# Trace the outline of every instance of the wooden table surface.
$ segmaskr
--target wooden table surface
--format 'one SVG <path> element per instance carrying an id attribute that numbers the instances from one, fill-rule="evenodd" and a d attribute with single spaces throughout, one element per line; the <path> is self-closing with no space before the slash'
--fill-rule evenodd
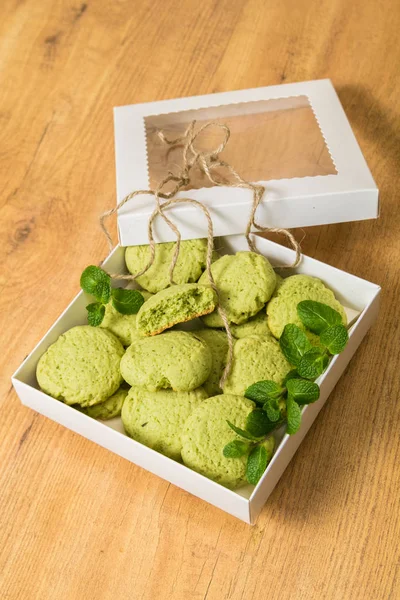
<path id="1" fill-rule="evenodd" d="M 0 65 L 1 305 L 0 598 L 6 600 L 222 599 L 373 600 L 400 598 L 399 513 L 399 374 L 400 158 L 399 115 L 400 5 L 390 0 L 291 0 L 116 1 L 96 0 L 2 0 L 0 10 Z M 307 254 L 383 286 L 382 309 L 378 323 L 368 335 L 275 490 L 254 527 L 250 527 L 24 407 L 10 385 L 11 374 L 77 292 L 79 274 L 86 265 L 100 261 L 107 249 L 97 223 L 97 215 L 115 204 L 115 185 L 112 107 L 116 105 L 326 77 L 331 77 L 381 192 L 381 219 L 306 229 L 303 249 Z"/>

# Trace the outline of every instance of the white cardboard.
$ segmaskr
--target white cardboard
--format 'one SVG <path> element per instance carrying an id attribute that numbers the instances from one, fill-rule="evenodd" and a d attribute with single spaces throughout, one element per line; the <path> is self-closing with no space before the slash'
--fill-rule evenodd
<path id="1" fill-rule="evenodd" d="M 35 374 L 39 357 L 60 335 L 71 327 L 86 322 L 85 306 L 89 301 L 81 291 L 13 375 L 12 382 L 23 404 L 155 474 L 242 520 L 253 524 L 263 506 L 329 395 L 352 356 L 377 315 L 380 290 L 378 286 L 308 257 L 303 257 L 302 263 L 295 271 L 319 277 L 331 288 L 342 303 L 360 315 L 350 330 L 350 340 L 345 351 L 333 359 L 324 375 L 320 378 L 321 400 L 304 408 L 301 429 L 296 435 L 283 437 L 268 468 L 256 488 L 249 486 L 235 491 L 229 490 L 180 464 L 148 448 L 126 436 L 122 429 L 120 419 L 103 422 L 97 421 L 43 393 L 38 387 Z M 293 251 L 262 238 L 256 237 L 258 249 L 276 266 L 289 263 L 293 258 Z M 246 242 L 243 236 L 230 236 L 219 240 L 218 246 L 224 252 L 234 252 L 247 249 Z M 122 247 L 117 247 L 104 264 L 107 269 L 115 272 L 124 269 L 124 255 Z"/>
<path id="2" fill-rule="evenodd" d="M 304 95 L 308 98 L 337 171 L 335 174 L 256 182 L 266 186 L 266 192 L 257 213 L 257 222 L 273 227 L 289 228 L 375 218 L 379 215 L 378 190 L 359 147 L 330 79 L 321 80 L 229 92 L 118 107 L 114 109 L 117 189 L 117 202 L 121 201 L 131 191 L 149 188 L 144 117 L 208 107 L 215 107 L 256 101 L 287 98 Z M 197 189 L 179 193 L 177 197 L 190 197 L 205 203 L 211 212 L 216 236 L 242 233 L 250 211 L 251 193 L 245 189 L 221 187 Z M 147 243 L 147 220 L 154 208 L 154 196 L 144 195 L 133 198 L 118 211 L 118 227 L 121 246 Z M 196 208 L 190 205 L 180 205 L 169 208 L 169 214 L 180 229 L 183 239 L 204 237 L 204 223 Z M 156 239 L 160 241 L 171 241 L 175 239 L 174 234 L 161 218 L 155 224 Z"/>

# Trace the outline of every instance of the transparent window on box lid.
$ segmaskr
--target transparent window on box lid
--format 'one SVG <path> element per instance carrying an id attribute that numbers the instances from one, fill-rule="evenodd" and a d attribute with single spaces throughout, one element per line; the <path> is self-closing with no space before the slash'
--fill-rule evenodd
<path id="1" fill-rule="evenodd" d="M 252 182 L 338 174 L 311 105 L 306 95 L 292 97 L 231 104 L 172 113 L 146 116 L 144 120 L 145 126 L 150 188 L 155 188 L 169 170 L 181 168 L 183 143 L 172 146 L 164 144 L 157 134 L 160 129 L 169 140 L 182 137 L 191 121 L 195 120 L 197 128 L 210 121 L 227 125 L 230 131 L 230 140 L 219 157 L 235 168 L 246 181 Z M 217 147 L 224 139 L 224 131 L 216 127 L 209 127 L 195 140 L 196 150 L 207 151 Z M 191 173 L 191 181 L 186 189 L 197 189 L 211 187 L 213 185 L 202 171 L 195 169 Z M 222 168 L 216 175 L 226 179 L 227 173 Z"/>

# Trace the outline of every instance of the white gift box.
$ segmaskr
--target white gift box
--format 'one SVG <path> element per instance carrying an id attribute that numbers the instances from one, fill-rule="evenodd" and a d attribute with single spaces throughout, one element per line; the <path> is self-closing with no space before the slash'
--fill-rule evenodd
<path id="1" fill-rule="evenodd" d="M 278 444 L 277 449 L 263 476 L 256 487 L 248 486 L 232 491 L 126 436 L 120 418 L 104 422 L 95 420 L 40 391 L 36 379 L 36 368 L 39 358 L 56 339 L 70 328 L 87 322 L 85 306 L 91 300 L 81 291 L 13 375 L 12 382 L 23 404 L 172 483 L 248 523 L 254 523 L 263 506 L 351 358 L 377 315 L 380 290 L 378 286 L 313 259 L 304 256 L 300 266 L 293 270 L 287 270 L 285 274 L 302 273 L 321 278 L 333 291 L 342 304 L 347 308 L 351 318 L 358 316 L 349 331 L 349 342 L 344 352 L 334 357 L 327 370 L 318 381 L 321 391 L 320 400 L 304 408 L 301 429 L 293 436 L 284 435 Z M 293 262 L 293 251 L 256 236 L 258 250 L 267 257 L 275 267 Z M 248 250 L 244 235 L 233 235 L 218 239 L 218 248 L 223 253 L 233 253 L 239 250 Z M 104 263 L 105 269 L 112 272 L 125 272 L 124 249 L 118 246 Z"/>
<path id="2" fill-rule="evenodd" d="M 200 125 L 212 121 L 228 124 L 232 135 L 221 157 L 234 167 L 245 180 L 264 185 L 267 190 L 257 212 L 257 222 L 272 227 L 290 228 L 375 218 L 379 215 L 378 191 L 333 86 L 329 80 L 312 81 L 117 107 L 114 111 L 117 189 L 117 203 L 132 191 L 152 189 L 163 179 L 169 169 L 176 173 L 182 163 L 182 146 L 168 148 L 156 135 L 160 129 L 170 138 L 178 138 L 193 119 Z M 243 233 L 250 211 L 252 198 L 249 190 L 214 186 L 197 171 L 187 190 L 179 192 L 178 197 L 189 197 L 207 204 L 213 220 L 215 236 Z M 147 221 L 154 207 L 154 196 L 141 194 L 128 202 L 118 212 L 119 239 L 122 246 L 147 243 Z M 171 208 L 168 214 L 179 228 L 183 239 L 204 237 L 204 230 L 194 206 L 181 204 Z M 155 224 L 156 240 L 174 241 L 174 234 L 161 218 Z M 221 140 L 217 131 L 209 130 L 204 149 L 215 148 Z"/>

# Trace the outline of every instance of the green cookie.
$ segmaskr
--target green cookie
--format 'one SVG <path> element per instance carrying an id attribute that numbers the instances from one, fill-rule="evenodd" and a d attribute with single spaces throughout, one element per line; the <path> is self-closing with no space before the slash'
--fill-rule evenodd
<path id="1" fill-rule="evenodd" d="M 207 477 L 227 487 L 234 488 L 245 482 L 247 456 L 236 458 L 226 458 L 223 454 L 223 449 L 226 444 L 236 439 L 240 439 L 232 430 L 227 423 L 227 419 L 238 427 L 244 429 L 247 416 L 255 406 L 253 402 L 241 396 L 227 395 L 219 395 L 208 399 L 201 403 L 192 413 L 187 420 L 182 435 L 182 458 L 185 465 Z"/>
<path id="2" fill-rule="evenodd" d="M 250 318 L 247 322 L 240 325 L 230 324 L 231 333 L 235 338 L 239 339 L 247 337 L 251 335 L 271 335 L 265 310 L 262 310 L 253 317 Z"/>
<path id="3" fill-rule="evenodd" d="M 212 264 L 211 269 L 214 280 L 219 292 L 221 305 L 226 311 L 229 322 L 236 324 L 242 324 L 259 312 L 270 298 L 276 287 L 276 275 L 268 260 L 264 256 L 251 252 L 242 251 L 232 255 L 225 255 Z M 210 327 L 223 327 L 223 322 L 217 311 L 203 317 L 204 323 Z M 203 273 L 198 283 L 207 284 L 208 280 L 207 273 Z"/>
<path id="4" fill-rule="evenodd" d="M 297 304 L 302 301 L 307 300 L 317 301 L 326 304 L 337 311 L 342 315 L 343 323 L 347 325 L 347 318 L 344 310 L 342 306 L 336 299 L 333 292 L 318 278 L 300 274 L 288 277 L 284 280 L 275 293 L 267 306 L 268 324 L 271 331 L 274 336 L 279 339 L 286 324 L 292 323 L 295 324 L 304 330 L 305 329 L 297 313 Z"/>
<path id="5" fill-rule="evenodd" d="M 188 283 L 189 284 L 175 285 L 159 292 L 142 305 L 137 315 L 136 325 L 138 333 L 146 336 L 158 334 L 167 329 L 179 323 L 185 322 L 213 311 L 217 302 L 216 294 L 210 286 Z"/>
<path id="6" fill-rule="evenodd" d="M 209 396 L 223 393 L 219 385 L 219 384 L 227 359 L 229 346 L 227 336 L 225 332 L 213 329 L 203 329 L 194 331 L 193 334 L 202 339 L 208 346 L 212 355 L 212 370 L 207 380 L 203 384 L 203 386 Z"/>
<path id="7" fill-rule="evenodd" d="M 266 336 L 252 336 L 240 339 L 235 343 L 234 350 L 234 358 L 232 368 L 224 387 L 224 394 L 234 394 L 243 395 L 249 386 L 259 381 L 266 380 L 271 380 L 279 384 L 281 383 L 285 376 L 291 369 L 291 365 L 288 363 L 281 350 L 279 344 L 271 335 Z"/>
<path id="8" fill-rule="evenodd" d="M 91 417 L 97 419 L 103 420 L 107 420 L 111 419 L 120 415 L 122 407 L 129 390 L 121 387 L 118 391 L 105 401 L 99 404 L 81 409 L 86 414 Z"/>
<path id="9" fill-rule="evenodd" d="M 126 315 L 118 312 L 114 307 L 111 301 L 105 306 L 105 314 L 100 327 L 105 328 L 113 333 L 120 341 L 124 346 L 128 346 L 135 340 L 144 336 L 137 329 L 136 324 L 137 318 L 137 314 Z M 145 291 L 139 290 L 145 299 L 148 300 L 152 295 Z"/>
<path id="10" fill-rule="evenodd" d="M 164 390 L 156 392 L 150 392 L 140 388 L 131 388 L 123 407 L 121 416 L 124 427 L 129 436 L 139 442 L 176 460 L 181 460 L 181 437 L 184 425 L 191 412 L 208 396 L 205 390 L 201 388 L 188 392 L 175 392 L 171 390 Z"/>
<path id="11" fill-rule="evenodd" d="M 205 268 L 206 264 L 207 243 L 206 239 L 189 240 L 181 241 L 179 256 L 174 272 L 174 282 L 177 284 L 196 282 Z M 175 249 L 176 242 L 156 243 L 155 259 L 153 264 L 147 272 L 136 279 L 139 285 L 150 292 L 156 293 L 170 286 L 170 277 L 169 272 Z M 148 245 L 126 247 L 125 259 L 128 270 L 134 274 L 141 271 L 147 265 L 150 258 L 150 249 Z"/>
<path id="12" fill-rule="evenodd" d="M 138 340 L 128 348 L 121 362 L 121 372 L 124 379 L 132 386 L 143 387 L 150 391 L 154 391 L 171 388 L 176 391 L 190 391 L 202 385 L 210 375 L 212 364 L 211 352 L 204 341 L 187 332 L 181 331 L 171 331 L 152 337 L 148 337 Z"/>
<path id="13" fill-rule="evenodd" d="M 56 342 L 51 345 L 39 360 L 37 368 L 37 380 L 42 390 L 51 396 L 70 405 L 77 404 L 84 406 L 91 406 L 103 402 L 116 392 L 122 382 L 122 377 L 120 371 L 120 360 L 124 353 L 124 348 L 116 337 L 108 330 L 87 326 L 76 326 L 60 336 Z"/>

